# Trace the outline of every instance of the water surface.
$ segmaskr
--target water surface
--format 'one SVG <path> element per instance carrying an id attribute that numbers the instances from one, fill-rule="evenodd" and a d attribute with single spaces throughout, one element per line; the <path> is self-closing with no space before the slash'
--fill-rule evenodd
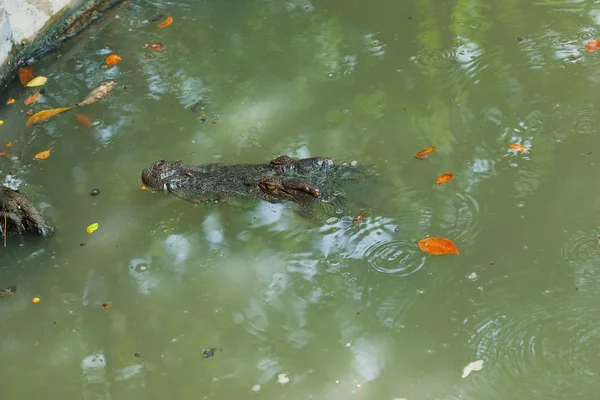
<path id="1" fill-rule="evenodd" d="M 595 399 L 600 371 L 600 320 L 598 218 L 600 207 L 598 120 L 600 52 L 587 52 L 584 45 L 598 33 L 600 6 L 589 2 L 379 1 L 140 1 L 128 2 L 89 30 L 33 64 L 36 73 L 49 78 L 43 98 L 28 108 L 22 101 L 34 91 L 14 82 L 0 100 L 15 97 L 16 104 L 0 108 L 2 142 L 13 142 L 0 163 L 4 183 L 25 191 L 58 229 L 50 240 L 10 238 L 0 257 L 0 286 L 18 285 L 17 296 L 0 300 L 0 388 L 5 398 L 84 399 L 242 398 L 289 399 Z M 261 203 L 243 210 L 219 204 L 199 205 L 138 188 L 141 169 L 158 159 L 180 159 L 190 163 L 263 163 L 283 153 L 294 157 L 329 156 L 340 162 L 354 160 L 377 169 L 379 176 L 347 188 L 359 202 L 340 213 L 335 223 L 308 222 L 281 206 Z M 73 105 L 106 80 L 118 80 L 118 87 L 103 100 L 33 127 L 25 127 L 26 112 Z M 460 255 L 428 256 L 417 248 L 418 239 L 441 235 L 456 242 Z M 483 359 L 483 369 L 461 379 L 464 366 Z M 77 124 L 76 111 L 93 119 L 92 130 Z M 359 227 L 352 224 L 352 216 L 364 208 L 369 216 Z M 117 52 L 123 61 L 109 69 L 103 59 Z M 450 182 L 436 186 L 435 178 L 446 171 L 455 174 Z M 428 160 L 416 160 L 412 154 L 434 145 Z M 170 14 L 174 24 L 160 30 L 155 25 Z M 508 149 L 511 142 L 530 148 L 525 154 Z M 35 153 L 51 148 L 48 160 L 34 160 Z M 85 227 L 97 221 L 100 229 L 88 236 Z M 216 348 L 214 357 L 203 358 L 205 348 Z M 205 108 L 192 112 L 189 107 L 202 100 Z M 162 42 L 161 52 L 144 45 Z M 289 383 L 278 383 L 280 373 L 289 377 Z M 95 187 L 102 191 L 96 198 L 88 194 Z"/>

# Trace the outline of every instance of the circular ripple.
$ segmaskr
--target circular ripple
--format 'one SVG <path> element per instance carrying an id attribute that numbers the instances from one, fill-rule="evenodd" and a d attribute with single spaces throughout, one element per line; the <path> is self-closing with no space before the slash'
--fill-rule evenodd
<path id="1" fill-rule="evenodd" d="M 456 55 L 454 49 L 450 48 L 441 50 L 439 49 L 421 50 L 414 56 L 410 58 L 411 62 L 412 62 L 421 67 L 431 68 L 437 71 L 439 71 L 435 68 L 438 68 L 448 61 L 455 59 Z"/>
<path id="2" fill-rule="evenodd" d="M 365 250 L 365 257 L 370 265 L 377 271 L 383 273 L 396 274 L 400 276 L 406 276 L 418 271 L 425 265 L 425 255 L 416 246 L 414 242 L 409 242 L 397 240 L 386 240 L 375 243 Z"/>
<path id="3" fill-rule="evenodd" d="M 469 340 L 476 349 L 476 359 L 484 359 L 487 365 L 493 365 L 494 371 L 485 380 L 490 387 L 510 384 L 507 379 L 513 382 L 529 382 L 523 390 L 535 391 L 545 387 L 550 382 L 556 387 L 563 389 L 574 389 L 597 382 L 600 377 L 600 370 L 596 361 L 597 347 L 600 342 L 600 315 L 597 307 L 590 307 L 587 300 L 578 307 L 573 305 L 571 294 L 560 299 L 554 299 L 553 304 L 541 305 L 536 303 L 523 306 L 509 308 L 507 312 L 492 313 L 492 318 L 485 318 L 476 327 L 476 331 Z M 490 309 L 480 311 L 489 315 Z"/>
<path id="4" fill-rule="evenodd" d="M 598 234 L 591 232 L 577 232 L 562 246 L 561 253 L 564 260 L 574 265 L 589 265 L 591 264 L 600 265 L 600 243 L 598 238 Z"/>

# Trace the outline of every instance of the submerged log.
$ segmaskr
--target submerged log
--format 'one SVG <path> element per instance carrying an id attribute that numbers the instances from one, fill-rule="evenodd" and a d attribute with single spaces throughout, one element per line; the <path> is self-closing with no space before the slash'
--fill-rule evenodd
<path id="1" fill-rule="evenodd" d="M 5 186 L 0 185 L 0 237 L 5 237 L 11 234 L 15 234 L 36 233 L 41 236 L 45 237 L 49 236 L 53 233 L 53 229 L 45 220 L 33 205 L 26 195 L 18 191 Z"/>

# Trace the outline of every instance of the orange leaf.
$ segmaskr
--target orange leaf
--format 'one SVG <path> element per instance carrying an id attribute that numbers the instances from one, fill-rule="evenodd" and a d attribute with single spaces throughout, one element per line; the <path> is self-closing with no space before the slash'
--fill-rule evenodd
<path id="1" fill-rule="evenodd" d="M 161 29 L 166 27 L 172 24 L 173 20 L 172 16 L 168 16 L 168 17 L 157 25 L 157 27 Z"/>
<path id="2" fill-rule="evenodd" d="M 32 124 L 36 124 L 44 121 L 58 114 L 68 110 L 73 107 L 65 107 L 61 108 L 40 111 L 29 118 L 26 123 L 26 126 L 31 126 Z"/>
<path id="3" fill-rule="evenodd" d="M 600 40 L 590 40 L 586 45 L 586 49 L 591 52 L 592 51 L 593 51 L 600 47 Z"/>
<path id="4" fill-rule="evenodd" d="M 4 156 L 3 157 L 7 156 L 7 155 L 6 151 L 2 151 L 0 154 L 0 156 Z"/>
<path id="5" fill-rule="evenodd" d="M 526 148 L 526 147 L 519 144 L 509 144 L 508 148 L 515 150 L 519 152 L 527 152 L 530 150 Z"/>
<path id="6" fill-rule="evenodd" d="M 10 142 L 6 142 L 5 145 L 7 147 L 11 147 L 12 146 L 12 142 L 8 141 Z"/>
<path id="7" fill-rule="evenodd" d="M 434 255 L 453 254 L 460 254 L 455 244 L 450 240 L 445 238 L 437 237 L 432 237 L 423 239 L 418 242 L 418 246 L 423 252 Z"/>
<path id="8" fill-rule="evenodd" d="M 157 42 L 153 42 L 151 46 L 153 50 L 158 51 L 162 49 L 163 47 L 163 45 L 161 43 Z"/>
<path id="9" fill-rule="evenodd" d="M 40 99 L 40 95 L 39 91 L 36 91 L 35 93 L 25 99 L 24 102 L 25 105 L 29 105 L 35 102 Z"/>
<path id="10" fill-rule="evenodd" d="M 15 103 L 15 99 L 11 97 L 9 99 L 8 97 L 7 104 L 10 105 Z"/>
<path id="11" fill-rule="evenodd" d="M 34 156 L 36 159 L 43 160 L 47 159 L 50 155 L 50 150 L 46 150 L 38 153 Z"/>
<path id="12" fill-rule="evenodd" d="M 453 174 L 451 173 L 444 173 L 437 178 L 436 183 L 439 184 L 445 183 L 451 180 L 453 176 Z"/>
<path id="13" fill-rule="evenodd" d="M 119 63 L 121 60 L 120 56 L 117 54 L 112 54 L 108 56 L 105 61 L 108 66 L 111 67 Z"/>
<path id="14" fill-rule="evenodd" d="M 80 125 L 86 128 L 92 128 L 92 123 L 91 119 L 87 116 L 83 114 L 75 114 L 77 120 Z"/>
<path id="15" fill-rule="evenodd" d="M 414 155 L 414 157 L 418 159 L 422 159 L 422 157 L 434 151 L 434 147 L 436 146 L 432 146 L 432 147 L 426 149 L 419 152 Z"/>
<path id="16" fill-rule="evenodd" d="M 24 86 L 32 79 L 34 75 L 34 71 L 32 67 L 26 66 L 25 67 L 21 67 L 18 71 L 18 75 L 19 79 L 23 86 Z"/>

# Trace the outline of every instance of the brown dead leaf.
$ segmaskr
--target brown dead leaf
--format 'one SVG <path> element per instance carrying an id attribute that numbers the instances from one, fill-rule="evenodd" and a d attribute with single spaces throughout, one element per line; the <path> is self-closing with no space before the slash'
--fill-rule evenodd
<path id="1" fill-rule="evenodd" d="M 76 114 L 75 115 L 75 116 L 79 124 L 84 127 L 89 129 L 92 128 L 92 120 L 87 116 L 83 114 L 78 114 L 80 113 Z"/>
<path id="2" fill-rule="evenodd" d="M 434 151 L 434 147 L 436 146 L 432 146 L 432 147 L 426 149 L 419 152 L 414 155 L 414 157 L 418 159 L 422 159 L 422 157 Z"/>
<path id="3" fill-rule="evenodd" d="M 8 97 L 7 104 L 7 105 L 11 105 L 15 103 L 15 99 L 11 97 L 9 99 Z"/>
<path id="4" fill-rule="evenodd" d="M 365 210 L 361 211 L 355 216 L 353 220 L 353 224 L 356 226 L 358 226 L 367 218 L 368 214 Z"/>
<path id="5" fill-rule="evenodd" d="M 76 105 L 80 107 L 88 105 L 100 100 L 108 93 L 117 85 L 117 81 L 106 81 L 108 82 L 103 82 L 100 86 L 95 89 L 82 101 Z"/>
<path id="6" fill-rule="evenodd" d="M 30 110 L 26 112 L 26 115 L 30 116 L 33 115 L 33 111 L 31 110 Z"/>
<path id="7" fill-rule="evenodd" d="M 163 46 L 160 42 L 153 42 L 151 46 L 153 50 L 158 51 L 162 50 Z"/>
<path id="8" fill-rule="evenodd" d="M 166 20 L 164 20 L 157 25 L 157 28 L 161 29 L 166 27 L 172 24 L 173 20 L 172 16 L 169 15 L 169 16 L 164 19 Z"/>
<path id="9" fill-rule="evenodd" d="M 453 174 L 451 173 L 444 173 L 437 178 L 436 183 L 438 184 L 442 184 L 447 182 L 451 180 L 453 176 Z"/>
<path id="10" fill-rule="evenodd" d="M 418 242 L 418 246 L 423 252 L 434 255 L 453 254 L 460 254 L 455 244 L 450 240 L 445 238 L 437 237 L 432 237 L 423 239 Z"/>
<path id="11" fill-rule="evenodd" d="M 39 160 L 43 160 L 47 159 L 50 155 L 50 150 L 47 150 L 40 152 L 33 157 Z"/>
<path id="12" fill-rule="evenodd" d="M 64 108 L 59 108 L 47 110 L 40 111 L 29 118 L 26 122 L 26 126 L 32 126 L 30 125 L 43 122 L 56 115 L 71 109 L 73 107 L 62 107 Z"/>
<path id="13" fill-rule="evenodd" d="M 40 96 L 41 96 L 39 91 L 36 91 L 35 93 L 25 99 L 24 102 L 25 105 L 29 105 L 39 100 Z"/>
<path id="14" fill-rule="evenodd" d="M 21 83 L 24 87 L 34 76 L 34 71 L 32 67 L 26 66 L 24 67 L 19 68 L 18 72 L 18 76 Z"/>

